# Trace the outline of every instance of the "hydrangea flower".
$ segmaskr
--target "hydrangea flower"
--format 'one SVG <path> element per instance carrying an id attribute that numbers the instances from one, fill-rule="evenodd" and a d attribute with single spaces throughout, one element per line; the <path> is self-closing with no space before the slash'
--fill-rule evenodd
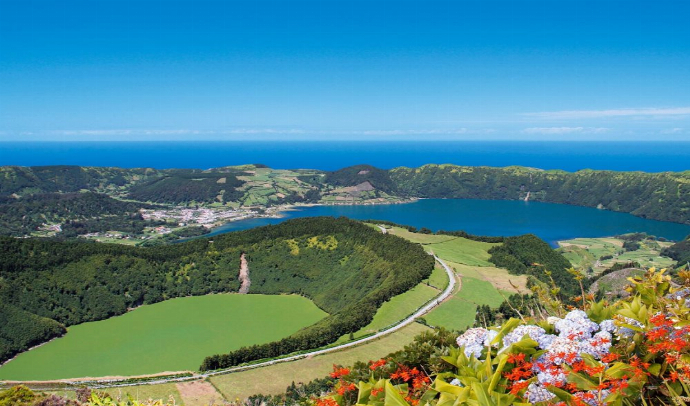
<path id="1" fill-rule="evenodd" d="M 599 325 L 593 322 L 589 319 L 584 311 L 580 310 L 573 310 L 566 315 L 564 319 L 561 319 L 555 322 L 554 326 L 561 336 L 565 336 L 572 339 L 576 338 L 591 338 L 593 333 L 599 330 Z"/>
<path id="2" fill-rule="evenodd" d="M 631 329 L 627 327 L 618 327 L 616 331 L 616 335 L 618 339 L 623 338 L 630 338 L 635 334 L 635 330 Z M 636 320 L 626 317 L 619 317 L 618 320 L 623 323 L 641 328 L 645 326 Z"/>
<path id="3" fill-rule="evenodd" d="M 565 374 L 561 369 L 557 368 L 549 368 L 537 373 L 537 381 L 541 384 L 545 384 L 558 386 L 566 384 L 567 380 L 567 376 Z"/>
<path id="4" fill-rule="evenodd" d="M 580 353 L 584 353 L 589 354 L 593 356 L 598 359 L 600 359 L 609 353 L 612 341 L 612 337 L 610 333 L 606 331 L 601 331 L 597 333 L 590 339 L 585 340 L 580 343 Z"/>
<path id="5" fill-rule="evenodd" d="M 473 328 L 469 329 L 463 334 L 457 338 L 457 345 L 464 348 L 464 352 L 467 357 L 473 356 L 478 359 L 481 355 L 482 349 L 490 343 L 496 336 L 498 332 L 480 327 L 478 328 Z"/>
<path id="6" fill-rule="evenodd" d="M 546 353 L 539 358 L 539 362 L 545 365 L 552 365 L 550 364 L 560 365 L 564 363 L 570 364 L 581 359 L 580 355 L 580 345 L 578 341 L 565 337 L 559 336 L 553 340 Z"/>
<path id="7" fill-rule="evenodd" d="M 539 347 L 545 349 L 549 347 L 555 336 L 547 334 L 545 330 L 539 326 L 529 325 L 520 325 L 504 337 L 503 341 L 503 345 L 507 347 L 521 340 L 526 335 L 539 344 Z"/>
<path id="8" fill-rule="evenodd" d="M 552 399 L 556 396 L 546 389 L 546 388 L 539 384 L 531 383 L 525 393 L 525 398 L 531 403 L 545 402 Z"/>
<path id="9" fill-rule="evenodd" d="M 617 326 L 616 326 L 614 321 L 609 319 L 602 321 L 599 325 L 599 327 L 601 331 L 605 331 L 611 333 L 615 332 L 617 330 Z"/>

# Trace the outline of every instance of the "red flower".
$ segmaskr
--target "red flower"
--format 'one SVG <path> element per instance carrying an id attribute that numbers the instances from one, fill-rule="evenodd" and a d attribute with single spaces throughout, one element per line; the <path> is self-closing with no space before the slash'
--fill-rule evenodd
<path id="1" fill-rule="evenodd" d="M 385 359 L 381 359 L 377 361 L 374 361 L 376 362 L 370 361 L 370 365 L 371 364 L 369 367 L 372 371 L 380 367 L 384 366 L 387 362 Z"/>
<path id="2" fill-rule="evenodd" d="M 348 368 L 340 368 L 335 365 L 333 365 L 333 372 L 329 375 L 333 378 L 340 378 L 344 376 L 349 375 L 350 371 Z"/>

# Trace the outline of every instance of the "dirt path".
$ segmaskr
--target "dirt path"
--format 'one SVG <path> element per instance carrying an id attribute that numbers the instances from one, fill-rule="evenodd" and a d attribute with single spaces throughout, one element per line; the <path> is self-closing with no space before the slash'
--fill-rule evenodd
<path id="1" fill-rule="evenodd" d="M 242 253 L 240 259 L 240 266 L 239 277 L 241 284 L 241 286 L 238 293 L 243 294 L 247 294 L 251 285 L 251 281 L 249 277 L 249 270 L 247 261 L 245 257 L 245 253 Z"/>
<path id="2" fill-rule="evenodd" d="M 219 405 L 224 404 L 224 400 L 222 396 L 215 388 L 212 384 L 204 380 L 196 380 L 198 381 L 182 382 L 176 384 L 181 400 L 185 406 L 198 406 Z"/>

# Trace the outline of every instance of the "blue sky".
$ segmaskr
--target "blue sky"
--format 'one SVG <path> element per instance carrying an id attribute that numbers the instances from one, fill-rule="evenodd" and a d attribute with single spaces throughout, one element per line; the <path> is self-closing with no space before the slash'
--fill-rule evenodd
<path id="1" fill-rule="evenodd" d="M 0 0 L 0 140 L 299 139 L 411 139 L 690 140 L 690 1 L 516 1 L 290 1 L 116 0 L 62 1 Z"/>

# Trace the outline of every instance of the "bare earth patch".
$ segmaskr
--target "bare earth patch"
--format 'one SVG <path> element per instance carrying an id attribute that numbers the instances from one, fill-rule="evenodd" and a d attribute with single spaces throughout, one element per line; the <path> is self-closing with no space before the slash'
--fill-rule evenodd
<path id="1" fill-rule="evenodd" d="M 249 277 L 249 273 L 248 264 L 245 257 L 245 253 L 242 253 L 240 259 L 240 266 L 239 279 L 241 282 L 241 286 L 239 290 L 239 294 L 247 294 L 251 285 L 251 281 Z"/>
<path id="2" fill-rule="evenodd" d="M 203 380 L 196 381 L 177 383 L 176 386 L 182 401 L 185 406 L 198 406 L 219 405 L 225 403 L 220 393 L 217 392 L 213 385 L 208 382 Z"/>

